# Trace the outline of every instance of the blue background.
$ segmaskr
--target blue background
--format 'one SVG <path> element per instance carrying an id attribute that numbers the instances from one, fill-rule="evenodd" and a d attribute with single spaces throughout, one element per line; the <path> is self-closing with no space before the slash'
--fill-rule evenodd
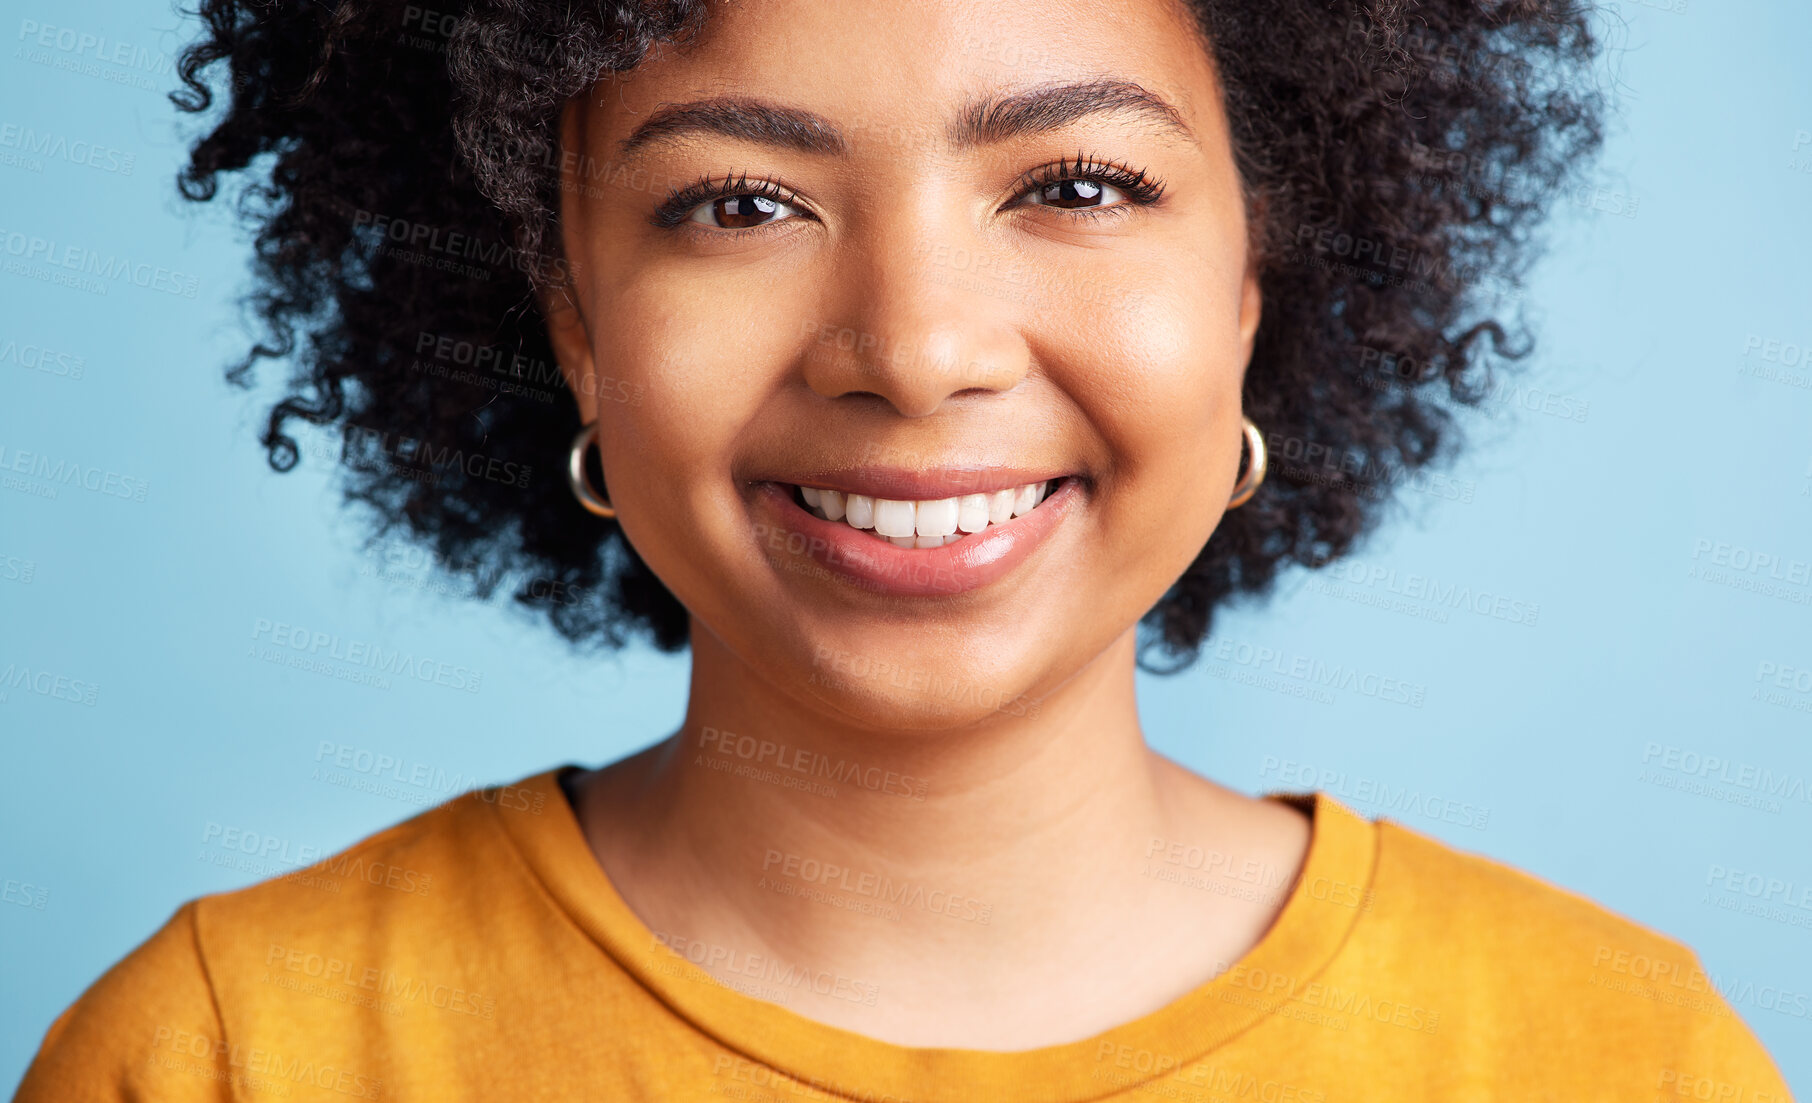
<path id="1" fill-rule="evenodd" d="M 1192 672 L 1140 683 L 1150 741 L 1189 766 L 1251 792 L 1322 784 L 1350 803 L 1516 865 L 1690 944 L 1802 1093 L 1812 1084 L 1812 910 L 1785 909 L 1799 924 L 1719 907 L 1714 866 L 1812 886 L 1812 802 L 1755 808 L 1687 791 L 1696 754 L 1812 779 L 1812 674 L 1783 690 L 1763 671 L 1812 668 L 1812 584 L 1787 582 L 1767 593 L 1703 575 L 1720 543 L 1803 565 L 1812 559 L 1812 366 L 1769 363 L 1750 338 L 1812 349 L 1812 8 L 1793 0 L 1626 2 L 1620 118 L 1595 177 L 1554 222 L 1554 250 L 1526 287 L 1545 344 L 1521 384 L 1472 425 L 1470 453 L 1449 475 L 1470 503 L 1417 492 L 1344 580 L 1292 576 L 1269 607 L 1235 611 Z M 223 209 L 193 209 L 172 190 L 185 128 L 166 101 L 171 59 L 192 31 L 158 4 L 120 0 L 26 0 L 0 26 L 0 228 L 171 269 L 195 281 L 193 298 L 112 280 L 103 295 L 0 269 L 0 467 L 25 450 L 143 480 L 143 502 L 65 485 L 54 499 L 0 486 L 0 669 L 44 670 L 99 687 L 92 706 L 0 685 L 6 798 L 0 802 L 0 1085 L 12 1090 L 52 1017 L 190 897 L 263 879 L 216 842 L 228 827 L 327 853 L 447 795 L 403 785 L 403 800 L 321 780 L 322 744 L 354 748 L 482 781 L 510 780 L 564 761 L 603 762 L 669 733 L 682 717 L 687 662 L 642 651 L 583 661 L 500 599 L 494 609 L 433 594 L 426 569 L 380 577 L 339 505 L 319 459 L 282 478 L 267 471 L 255 435 L 270 394 L 229 390 L 220 369 L 243 349 L 246 240 Z M 260 619 L 376 642 L 483 672 L 478 694 L 410 681 L 376 689 L 268 664 L 246 654 Z M 1425 688 L 1420 709 L 1344 690 L 1318 702 L 1246 683 L 1245 644 L 1396 678 Z M 1413 573 L 1540 608 L 1533 624 L 1391 595 Z M 7 125 L 112 149 L 98 167 L 7 148 Z M 85 52 L 35 46 L 34 22 L 107 39 Z M 80 380 L 31 367 L 24 346 L 45 346 L 82 365 Z"/>

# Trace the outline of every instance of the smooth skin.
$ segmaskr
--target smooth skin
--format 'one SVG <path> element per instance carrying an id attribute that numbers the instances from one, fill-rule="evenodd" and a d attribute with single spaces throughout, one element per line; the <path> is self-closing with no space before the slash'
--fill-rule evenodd
<path id="1" fill-rule="evenodd" d="M 572 278 L 543 299 L 557 352 L 585 419 L 595 421 L 608 492 L 632 546 L 690 611 L 693 666 L 685 725 L 670 739 L 582 778 L 579 817 L 603 870 L 653 932 L 840 975 L 879 990 L 873 1003 L 793 988 L 786 1006 L 818 1021 L 900 1045 L 1019 1050 L 1081 1040 L 1159 1008 L 1224 971 L 1269 929 L 1303 862 L 1310 824 L 1296 809 L 1247 797 L 1187 771 L 1145 746 L 1134 696 L 1135 625 L 1196 556 L 1221 518 L 1241 465 L 1240 390 L 1261 308 L 1242 195 L 1212 59 L 1185 10 L 1165 0 L 1108 0 L 1079 9 L 1013 0 L 876 0 L 855 19 L 840 0 L 743 0 L 718 7 L 698 41 L 661 51 L 568 104 L 560 129 L 567 181 L 560 219 Z M 1014 464 L 1083 478 L 1076 509 L 1009 575 L 972 592 L 906 598 L 867 590 L 767 546 L 754 481 L 865 461 L 918 470 Z M 847 783 L 821 795 L 712 767 L 749 761 L 700 742 L 707 727 L 917 779 L 922 799 Z M 621 143 L 663 110 L 710 99 L 738 101 L 717 117 L 758 118 L 760 105 L 819 116 L 756 136 L 668 126 L 625 157 Z M 671 191 L 705 176 L 777 182 L 794 200 L 697 204 L 677 228 L 649 220 Z M 1076 173 L 1083 186 L 1028 187 L 1022 176 L 1076 157 L 1142 169 L 1165 189 L 1150 207 Z M 776 881 L 863 901 L 863 874 L 941 891 L 939 903 L 876 916 L 774 888 Z M 1123 81 L 1149 95 L 1144 109 L 1011 111 L 1061 85 Z M 1017 134 L 964 124 L 988 100 L 1007 105 L 979 120 L 1031 119 Z M 1173 845 L 1216 856 L 1214 873 L 1165 861 Z M 811 882 L 808 861 L 849 869 L 840 886 Z M 1206 723 L 1191 738 L 1239 739 Z"/>

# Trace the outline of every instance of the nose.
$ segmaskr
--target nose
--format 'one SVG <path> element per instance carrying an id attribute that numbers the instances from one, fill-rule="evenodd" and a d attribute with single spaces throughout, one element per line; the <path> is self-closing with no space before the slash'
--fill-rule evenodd
<path id="1" fill-rule="evenodd" d="M 1017 322 L 1021 314 L 1011 281 L 975 275 L 982 257 L 992 269 L 999 261 L 968 242 L 973 235 L 945 235 L 938 240 L 877 233 L 862 241 L 849 241 L 838 274 L 837 310 L 822 324 L 806 327 L 805 378 L 814 391 L 830 399 L 864 394 L 883 400 L 903 417 L 924 417 L 938 411 L 951 396 L 978 396 L 1014 389 L 1028 373 L 1032 354 Z"/>

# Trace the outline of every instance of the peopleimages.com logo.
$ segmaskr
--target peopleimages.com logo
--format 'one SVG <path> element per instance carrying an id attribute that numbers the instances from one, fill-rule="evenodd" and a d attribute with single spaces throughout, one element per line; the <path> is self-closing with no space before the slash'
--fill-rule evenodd
<path id="1" fill-rule="evenodd" d="M 336 633 L 309 631 L 288 623 L 258 617 L 251 638 L 255 643 L 264 642 L 277 649 L 294 652 L 297 656 L 319 662 L 329 660 L 381 674 L 410 678 L 475 693 L 479 691 L 483 672 L 413 655 L 400 648 L 388 648 L 371 642 L 345 639 Z"/>

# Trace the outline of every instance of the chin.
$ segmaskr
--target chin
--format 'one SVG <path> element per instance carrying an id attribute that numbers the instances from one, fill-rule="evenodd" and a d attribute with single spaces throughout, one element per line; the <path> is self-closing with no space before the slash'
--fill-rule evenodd
<path id="1" fill-rule="evenodd" d="M 977 646 L 974 634 L 959 626 L 949 626 L 902 647 L 892 630 L 815 636 L 798 653 L 799 665 L 772 674 L 778 684 L 848 723 L 885 731 L 932 731 L 977 727 L 1005 719 L 1037 717 L 1042 694 L 1033 692 L 1040 679 L 1029 671 L 1035 656 L 1021 653 L 1022 640 L 1002 640 L 997 647 Z M 969 657 L 978 654 L 993 655 L 994 661 L 981 665 Z M 941 636 L 950 637 L 952 646 L 944 646 Z"/>
<path id="2" fill-rule="evenodd" d="M 866 676 L 815 670 L 801 685 L 800 692 L 846 723 L 883 732 L 938 734 L 981 727 L 1006 719 L 1038 717 L 1041 709 L 1038 700 L 1026 695 L 992 689 L 952 673 L 925 673 L 909 685 L 910 672 L 873 674 Z"/>

